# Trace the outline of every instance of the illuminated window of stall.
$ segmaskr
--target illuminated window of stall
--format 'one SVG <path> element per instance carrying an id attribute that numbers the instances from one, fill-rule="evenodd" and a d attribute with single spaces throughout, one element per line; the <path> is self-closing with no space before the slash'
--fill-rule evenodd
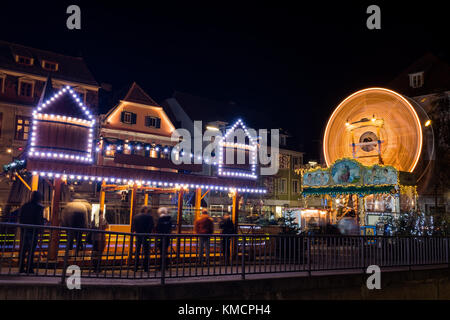
<path id="1" fill-rule="evenodd" d="M 145 156 L 145 148 L 141 145 L 136 145 L 134 148 L 134 154 L 136 155 Z"/>
<path id="2" fill-rule="evenodd" d="M 106 145 L 105 152 L 105 156 L 108 157 L 114 157 L 116 152 L 116 146 L 114 145 L 108 145 L 107 147 Z"/>
<path id="3" fill-rule="evenodd" d="M 157 152 L 155 148 L 151 148 L 150 153 L 150 157 L 153 158 L 157 158 L 158 154 L 157 156 Z"/>
<path id="4" fill-rule="evenodd" d="M 123 151 L 124 154 L 128 155 L 132 154 L 132 147 L 129 143 L 125 143 Z"/>

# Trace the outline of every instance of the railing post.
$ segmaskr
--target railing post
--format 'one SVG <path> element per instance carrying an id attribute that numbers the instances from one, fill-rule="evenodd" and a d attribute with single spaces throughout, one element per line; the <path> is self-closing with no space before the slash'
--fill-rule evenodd
<path id="1" fill-rule="evenodd" d="M 360 236 L 361 242 L 361 261 L 362 265 L 363 273 L 365 273 L 365 247 L 364 249 L 365 241 L 364 236 Z"/>
<path id="2" fill-rule="evenodd" d="M 311 237 L 309 236 L 307 237 L 308 241 L 308 247 L 307 245 L 308 251 L 308 273 L 310 277 L 311 275 Z"/>
<path id="3" fill-rule="evenodd" d="M 69 249 L 68 243 L 66 242 L 64 258 L 63 266 L 62 270 L 61 281 L 61 285 L 65 285 L 67 264 L 68 259 Z M 57 229 L 56 232 L 58 232 Z M 57 263 L 57 262 L 58 261 L 54 262 Z M 77 244 L 78 246 L 78 241 Z"/>
<path id="4" fill-rule="evenodd" d="M 411 263 L 412 257 L 412 245 L 411 241 L 412 239 L 410 235 L 407 239 L 409 240 L 407 241 L 408 247 L 408 261 L 409 271 L 411 271 L 411 265 L 412 261 Z"/>
<path id="5" fill-rule="evenodd" d="M 165 283 L 165 277 L 166 259 L 166 250 L 167 236 L 163 236 L 162 238 L 162 242 L 161 253 L 160 252 L 161 258 L 161 285 L 164 285 Z"/>
<path id="6" fill-rule="evenodd" d="M 244 280 L 245 280 L 245 252 L 246 240 L 246 236 L 247 235 L 243 234 L 242 255 L 241 262 L 241 279 Z"/>

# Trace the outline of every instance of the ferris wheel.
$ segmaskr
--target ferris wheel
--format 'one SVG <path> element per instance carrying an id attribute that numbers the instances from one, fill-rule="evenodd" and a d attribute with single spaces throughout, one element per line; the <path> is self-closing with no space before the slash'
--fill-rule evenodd
<path id="1" fill-rule="evenodd" d="M 365 165 L 383 164 L 393 166 L 401 171 L 413 172 L 417 165 L 421 156 L 423 145 L 423 133 L 421 120 L 417 111 L 410 101 L 394 91 L 383 88 L 368 88 L 354 93 L 342 101 L 333 112 L 329 119 L 325 129 L 323 143 L 323 151 L 327 167 L 340 158 L 353 158 Z"/>

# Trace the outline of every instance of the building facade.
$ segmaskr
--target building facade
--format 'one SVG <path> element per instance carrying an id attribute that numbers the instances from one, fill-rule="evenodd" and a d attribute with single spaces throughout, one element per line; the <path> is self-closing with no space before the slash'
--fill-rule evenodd
<path id="1" fill-rule="evenodd" d="M 96 113 L 98 105 L 98 96 L 99 86 L 82 58 L 63 55 L 7 42 L 0 41 L 0 163 L 7 164 L 20 157 L 24 152 L 29 137 L 32 114 L 32 107 L 36 106 L 42 94 L 47 78 L 51 75 L 53 88 L 57 89 L 67 85 L 72 87 L 77 93 L 81 100 Z M 0 181 L 0 203 L 8 202 L 9 191 L 12 185 L 9 177 L 3 175 Z"/>
<path id="2" fill-rule="evenodd" d="M 419 113 L 425 113 L 429 119 L 424 125 L 424 139 L 428 140 L 429 150 L 424 150 L 419 168 L 422 173 L 416 177 L 418 186 L 417 191 L 419 195 L 419 207 L 421 211 L 430 214 L 439 213 L 437 214 L 450 213 L 450 147 L 449 143 L 450 137 L 450 66 L 442 59 L 433 54 L 428 53 L 410 65 L 393 80 L 389 83 L 389 87 L 410 98 Z"/>

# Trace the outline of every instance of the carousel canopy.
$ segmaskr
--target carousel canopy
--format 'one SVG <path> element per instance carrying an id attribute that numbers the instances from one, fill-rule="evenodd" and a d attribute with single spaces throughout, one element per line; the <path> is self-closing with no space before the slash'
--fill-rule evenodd
<path id="1" fill-rule="evenodd" d="M 346 158 L 337 161 L 328 168 L 320 168 L 307 170 L 303 173 L 302 186 L 303 188 L 302 195 L 339 194 L 364 194 L 387 193 L 397 193 L 400 185 L 415 185 L 414 175 L 407 172 L 400 172 L 391 166 L 380 165 L 366 166 L 355 160 Z"/>

